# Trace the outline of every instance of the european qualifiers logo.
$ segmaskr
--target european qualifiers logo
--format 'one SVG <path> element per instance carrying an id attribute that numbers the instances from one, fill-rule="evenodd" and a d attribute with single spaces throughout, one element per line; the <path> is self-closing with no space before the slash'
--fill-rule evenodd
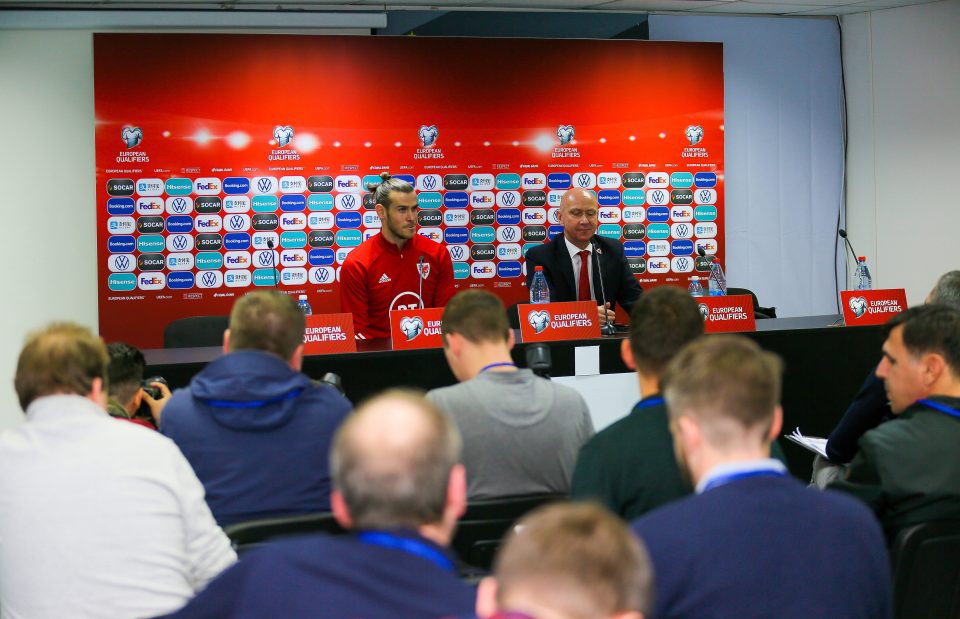
<path id="1" fill-rule="evenodd" d="M 527 317 L 528 322 L 537 334 L 541 333 L 549 327 L 551 322 L 551 317 L 550 313 L 544 310 L 537 310 L 529 313 Z"/>
<path id="2" fill-rule="evenodd" d="M 399 328 L 408 341 L 412 341 L 422 333 L 424 329 L 424 326 L 422 318 L 418 316 L 412 317 L 404 317 L 400 322 Z"/>
<path id="3" fill-rule="evenodd" d="M 569 124 L 557 126 L 556 135 L 560 146 L 555 147 L 551 154 L 551 158 L 578 158 L 581 156 L 578 149 L 575 145 L 575 138 L 576 134 L 574 126 Z"/>
<path id="4" fill-rule="evenodd" d="M 276 125 L 273 131 L 272 137 L 279 148 L 271 150 L 267 160 L 272 161 L 296 161 L 301 159 L 300 154 L 293 148 L 286 149 L 291 146 L 295 133 L 293 127 L 289 125 Z"/>
<path id="5" fill-rule="evenodd" d="M 685 129 L 684 134 L 689 142 L 690 146 L 684 148 L 681 154 L 682 158 L 704 158 L 709 157 L 709 153 L 705 147 L 698 146 L 702 141 L 704 137 L 704 130 L 702 126 L 698 125 L 690 125 Z"/>
<path id="6" fill-rule="evenodd" d="M 115 159 L 116 163 L 144 163 L 150 161 L 149 156 L 144 152 L 135 152 L 132 150 L 139 147 L 143 140 L 144 134 L 141 128 L 137 126 L 127 125 L 122 128 L 120 137 L 125 147 L 124 151 L 119 152 Z"/>
<path id="7" fill-rule="evenodd" d="M 897 299 L 873 299 L 869 300 L 863 296 L 857 296 L 849 298 L 848 305 L 856 320 L 866 315 L 882 314 L 893 315 L 901 312 L 905 309 Z"/>
<path id="8" fill-rule="evenodd" d="M 706 321 L 710 314 L 710 310 L 706 305 L 701 303 L 698 307 L 702 320 Z"/>
<path id="9" fill-rule="evenodd" d="M 436 125 L 421 125 L 418 131 L 418 137 L 422 148 L 416 149 L 413 159 L 444 159 L 444 154 L 440 148 L 436 146 L 439 134 L 439 131 Z"/>
<path id="10" fill-rule="evenodd" d="M 848 304 L 855 317 L 859 318 L 865 314 L 867 309 L 867 300 L 863 297 L 851 297 Z"/>

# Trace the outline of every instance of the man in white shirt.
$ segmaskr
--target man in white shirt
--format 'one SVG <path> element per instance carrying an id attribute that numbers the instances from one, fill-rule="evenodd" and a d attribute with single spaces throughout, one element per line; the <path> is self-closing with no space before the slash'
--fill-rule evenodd
<path id="1" fill-rule="evenodd" d="M 111 418 L 105 411 L 107 354 L 102 341 L 80 325 L 60 322 L 30 336 L 19 358 L 14 384 L 27 422 L 0 436 L 0 618 L 117 618 L 152 617 L 178 609 L 212 578 L 237 559 L 226 536 L 216 524 L 204 500 L 203 487 L 176 446 L 157 432 Z"/>

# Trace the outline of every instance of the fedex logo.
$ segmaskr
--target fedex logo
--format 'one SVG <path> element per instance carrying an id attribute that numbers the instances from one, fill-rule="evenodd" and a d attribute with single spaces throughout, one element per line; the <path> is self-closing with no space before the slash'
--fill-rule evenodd
<path id="1" fill-rule="evenodd" d="M 152 273 L 148 274 L 140 275 L 137 281 L 137 287 L 142 290 L 157 290 L 161 289 L 165 286 L 166 280 L 163 273 Z"/>
<path id="2" fill-rule="evenodd" d="M 664 274 L 670 272 L 670 260 L 665 258 L 651 258 L 647 260 L 647 269 L 649 273 L 658 274 Z"/>
<path id="3" fill-rule="evenodd" d="M 222 189 L 222 185 L 220 179 L 211 177 L 196 178 L 194 182 L 194 192 L 198 195 L 216 195 L 220 193 Z"/>
<path id="4" fill-rule="evenodd" d="M 669 177 L 666 173 L 660 172 L 649 172 L 646 177 L 646 185 L 648 188 L 661 189 L 668 187 L 669 183 Z"/>
<path id="5" fill-rule="evenodd" d="M 622 213 L 620 209 L 616 207 L 601 207 L 598 212 L 598 220 L 605 223 L 617 223 L 621 221 Z"/>
<path id="6" fill-rule="evenodd" d="M 138 214 L 145 215 L 155 215 L 163 212 L 164 208 L 164 202 L 161 198 L 153 197 L 148 197 L 144 198 L 139 198 L 136 202 L 136 209 Z"/>
<path id="7" fill-rule="evenodd" d="M 716 241 L 712 239 L 699 239 L 694 243 L 698 254 L 700 249 L 703 249 L 706 254 L 713 255 L 717 253 L 718 246 Z"/>
<path id="8" fill-rule="evenodd" d="M 471 276 L 476 279 L 484 279 L 493 278 L 497 272 L 493 262 L 486 261 L 484 262 L 475 262 L 471 268 Z"/>
<path id="9" fill-rule="evenodd" d="M 496 202 L 492 191 L 476 191 L 470 194 L 470 204 L 474 206 L 479 206 L 484 207 L 493 205 Z"/>
<path id="10" fill-rule="evenodd" d="M 542 189 L 546 187 L 546 176 L 541 173 L 529 173 L 522 176 L 522 186 L 526 189 Z"/>
<path id="11" fill-rule="evenodd" d="M 304 215 L 299 213 L 294 213 L 290 214 L 284 214 L 280 216 L 280 225 L 283 230 L 303 230 L 306 226 L 306 219 Z"/>
<path id="12" fill-rule="evenodd" d="M 301 249 L 289 249 L 281 252 L 280 261 L 283 266 L 297 267 L 304 266 L 307 262 L 307 253 Z"/>
<path id="13" fill-rule="evenodd" d="M 224 264 L 229 268 L 247 268 L 250 264 L 250 253 L 243 251 L 227 251 L 224 257 Z"/>
<path id="14" fill-rule="evenodd" d="M 195 220 L 195 229 L 206 232 L 218 232 L 223 228 L 222 218 L 217 215 L 198 215 Z"/>
<path id="15" fill-rule="evenodd" d="M 439 243 L 443 240 L 443 235 L 442 231 L 438 228 L 421 228 L 417 230 L 417 233 L 435 242 Z"/>
<path id="16" fill-rule="evenodd" d="M 342 175 L 335 178 L 334 187 L 338 192 L 357 192 L 363 190 L 360 177 L 355 175 Z"/>
<path id="17" fill-rule="evenodd" d="M 545 224 L 547 217 L 546 210 L 542 208 L 528 208 L 522 210 L 522 219 L 525 224 Z"/>
<path id="18" fill-rule="evenodd" d="M 693 218 L 693 209 L 685 206 L 673 206 L 671 210 L 671 219 L 675 222 L 690 222 Z"/>

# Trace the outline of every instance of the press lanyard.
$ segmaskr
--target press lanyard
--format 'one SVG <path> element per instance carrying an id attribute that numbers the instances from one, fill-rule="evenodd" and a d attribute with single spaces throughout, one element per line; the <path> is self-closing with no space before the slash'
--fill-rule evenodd
<path id="1" fill-rule="evenodd" d="M 701 491 L 702 493 L 714 488 L 744 479 L 756 477 L 785 477 L 786 473 L 778 470 L 768 469 L 762 469 L 729 474 L 713 478 L 707 483 Z"/>
<path id="2" fill-rule="evenodd" d="M 454 564 L 449 558 L 439 551 L 418 540 L 400 537 L 384 532 L 363 532 L 357 537 L 360 541 L 367 544 L 401 551 L 427 560 L 450 572 L 454 572 Z"/>
<path id="3" fill-rule="evenodd" d="M 643 409 L 663 404 L 665 401 L 663 397 L 655 396 L 641 401 L 636 405 L 635 409 Z"/>
<path id="4" fill-rule="evenodd" d="M 511 362 L 497 362 L 499 363 L 494 363 L 487 365 L 483 367 L 479 370 L 478 374 L 481 374 L 491 369 L 499 367 L 511 367 L 516 368 L 515 364 Z"/>
<path id="5" fill-rule="evenodd" d="M 918 400 L 918 403 L 928 407 L 934 409 L 952 416 L 960 418 L 960 411 L 959 411 L 944 404 L 927 399 Z"/>

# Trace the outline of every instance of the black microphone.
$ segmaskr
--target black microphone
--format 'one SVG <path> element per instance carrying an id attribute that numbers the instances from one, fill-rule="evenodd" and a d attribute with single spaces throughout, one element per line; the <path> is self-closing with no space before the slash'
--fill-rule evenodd
<path id="1" fill-rule="evenodd" d="M 698 246 L 697 251 L 700 257 L 705 258 L 708 262 L 712 262 L 716 260 L 716 256 L 710 255 L 708 256 L 702 246 Z"/>
<path id="2" fill-rule="evenodd" d="M 599 275 L 600 286 L 601 290 L 601 298 L 606 311 L 607 301 L 605 295 L 605 289 L 599 258 L 601 249 L 595 238 L 591 238 L 591 244 L 594 250 L 596 269 Z M 604 322 L 600 330 L 602 335 L 615 335 L 616 330 L 613 324 L 612 325 L 605 311 L 604 317 Z"/>
<path id="3" fill-rule="evenodd" d="M 424 309 L 425 305 L 422 294 L 422 289 L 424 277 L 423 271 L 423 267 L 425 260 L 425 256 L 421 255 L 418 260 L 417 266 L 419 283 L 419 291 L 420 305 L 421 309 Z"/>
<path id="4" fill-rule="evenodd" d="M 272 238 L 268 238 L 266 242 L 267 246 L 270 251 L 271 261 L 275 288 L 278 289 L 279 287 L 278 275 L 276 265 L 276 258 L 273 250 L 274 248 L 274 242 Z"/>
<path id="5" fill-rule="evenodd" d="M 859 259 L 858 260 L 858 255 L 853 248 L 848 238 L 846 230 L 841 228 L 838 231 L 839 236 L 844 239 L 846 246 L 849 250 L 854 258 L 854 262 L 857 263 Z"/>

